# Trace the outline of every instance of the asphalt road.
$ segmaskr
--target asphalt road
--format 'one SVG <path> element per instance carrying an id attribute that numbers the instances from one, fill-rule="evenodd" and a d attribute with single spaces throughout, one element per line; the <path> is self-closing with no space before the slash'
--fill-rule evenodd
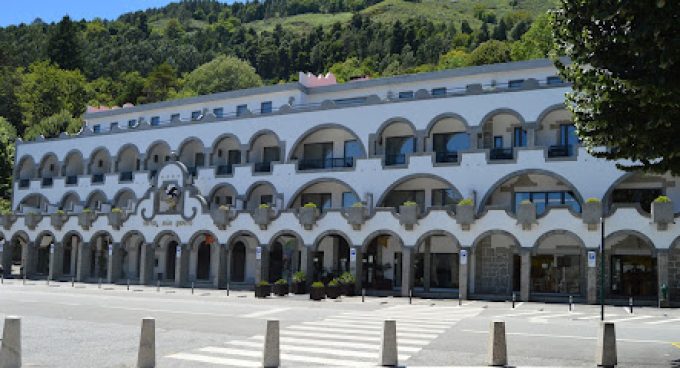
<path id="1" fill-rule="evenodd" d="M 73 289 L 69 283 L 30 282 L 24 286 L 18 280 L 6 280 L 0 287 L 0 316 L 17 315 L 22 317 L 23 351 L 24 367 L 135 367 L 141 317 L 156 317 L 156 342 L 159 367 L 217 367 L 226 366 L 255 367 L 261 365 L 263 335 L 267 318 L 281 320 L 281 354 L 283 366 L 289 367 L 374 365 L 377 361 L 381 324 L 384 319 L 397 319 L 400 364 L 410 367 L 441 366 L 486 366 L 489 321 L 506 320 L 509 363 L 514 366 L 593 366 L 600 307 L 578 305 L 570 312 L 566 304 L 520 303 L 512 310 L 510 303 L 467 301 L 460 307 L 456 301 L 414 299 L 411 306 L 406 298 L 367 298 L 362 304 L 360 296 L 312 303 L 303 296 L 274 297 L 263 300 L 253 298 L 253 292 L 233 292 L 227 297 L 225 291 L 196 289 L 194 296 L 189 289 L 161 288 L 132 286 L 129 291 L 123 286 L 77 284 Z M 680 309 L 635 308 L 634 314 L 621 307 L 607 307 L 607 320 L 616 324 L 619 367 L 680 367 Z"/>

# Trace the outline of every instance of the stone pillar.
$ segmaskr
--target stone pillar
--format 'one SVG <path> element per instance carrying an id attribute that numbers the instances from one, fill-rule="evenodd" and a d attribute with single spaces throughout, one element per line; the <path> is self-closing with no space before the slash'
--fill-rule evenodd
<path id="1" fill-rule="evenodd" d="M 198 249 L 201 245 L 200 243 L 197 245 L 188 245 L 187 250 L 189 260 L 187 265 L 189 265 L 188 270 L 189 275 L 188 278 L 189 281 L 197 281 L 198 253 Z"/>
<path id="2" fill-rule="evenodd" d="M 595 249 L 589 249 L 587 250 L 595 252 L 595 258 L 596 260 L 595 267 L 591 267 L 588 263 L 587 257 L 588 257 L 586 252 L 586 256 L 587 278 L 586 283 L 586 302 L 589 304 L 598 304 L 598 284 L 597 286 L 599 268 L 598 265 L 601 260 L 599 255 L 599 251 Z"/>
<path id="3" fill-rule="evenodd" d="M 3 277 L 7 278 L 11 276 L 12 258 L 12 251 L 13 247 L 9 241 L 3 240 L 0 244 L 2 247 L 2 259 Z"/>
<path id="4" fill-rule="evenodd" d="M 258 251 L 256 248 L 255 259 L 255 285 L 256 285 L 263 280 L 263 276 L 262 278 L 263 273 L 262 268 L 263 270 L 263 263 L 262 256 L 263 258 L 265 252 L 264 247 L 260 246 L 258 246 L 260 252 L 259 255 L 259 260 L 258 257 Z"/>
<path id="5" fill-rule="evenodd" d="M 63 269 L 63 243 L 57 242 L 50 246 L 49 276 L 48 275 L 49 280 L 57 280 L 61 277 Z"/>
<path id="6" fill-rule="evenodd" d="M 404 246 L 402 253 L 402 277 L 401 296 L 406 297 L 408 296 L 411 285 L 412 264 L 413 252 L 414 247 L 410 246 Z"/>
<path id="7" fill-rule="evenodd" d="M 189 258 L 189 246 L 186 244 L 181 244 L 177 246 L 175 270 L 175 287 L 180 287 L 185 286 L 188 280 Z"/>
<path id="8" fill-rule="evenodd" d="M 216 264 L 215 271 L 213 275 L 213 284 L 216 289 L 218 289 L 226 287 L 226 280 L 227 258 L 227 253 L 226 249 L 227 245 L 223 245 L 218 243 L 215 244 L 216 250 L 215 252 L 216 256 Z"/>
<path id="9" fill-rule="evenodd" d="M 22 246 L 22 261 L 23 271 L 27 278 L 33 276 L 36 270 L 37 254 L 37 248 L 36 244 L 32 242 L 28 242 Z"/>
<path id="10" fill-rule="evenodd" d="M 467 282 L 468 288 L 468 295 L 475 294 L 476 276 L 476 267 L 478 267 L 476 263 L 476 257 L 475 255 L 477 251 L 474 247 L 470 247 L 468 254 L 468 284 Z"/>
<path id="11" fill-rule="evenodd" d="M 468 265 L 470 261 L 470 247 L 462 247 L 459 254 L 459 298 L 462 300 L 468 300 Z"/>
<path id="12" fill-rule="evenodd" d="M 531 249 L 521 248 L 520 252 L 521 256 L 520 281 L 520 301 L 529 301 L 530 291 L 530 277 L 531 255 Z"/>
<path id="13" fill-rule="evenodd" d="M 108 249 L 106 251 L 108 252 L 107 259 L 108 263 L 107 268 L 107 283 L 114 283 L 120 278 L 122 262 L 121 255 L 122 252 L 120 243 L 113 243 L 108 245 Z"/>
<path id="14" fill-rule="evenodd" d="M 424 280 L 423 285 L 425 292 L 429 292 L 431 285 L 431 271 L 432 273 L 431 266 L 432 268 L 431 261 L 431 247 L 430 236 L 424 242 L 423 262 L 424 270 L 423 274 Z"/>
<path id="15" fill-rule="evenodd" d="M 140 249 L 141 253 L 139 256 L 141 257 L 140 264 L 140 285 L 147 285 L 151 283 L 153 279 L 155 254 L 154 256 L 154 243 L 142 243 Z"/>
<path id="16" fill-rule="evenodd" d="M 658 249 L 657 252 L 657 274 L 658 278 L 657 291 L 658 299 L 662 306 L 668 306 L 669 300 L 669 292 L 666 296 L 666 300 L 662 300 L 661 286 L 665 284 L 670 289 L 669 278 L 669 249 Z"/>
<path id="17" fill-rule="evenodd" d="M 71 257 L 69 261 L 70 261 L 70 275 L 74 277 L 77 273 L 77 264 L 79 259 L 79 255 L 80 241 L 73 241 L 73 239 L 69 240 L 71 243 Z"/>
<path id="18" fill-rule="evenodd" d="M 232 249 L 230 249 L 228 244 L 226 245 L 225 246 L 225 266 L 224 268 L 226 283 L 230 283 L 231 281 L 231 275 L 232 259 L 231 261 L 232 253 Z"/>
<path id="19" fill-rule="evenodd" d="M 270 251 L 270 247 L 266 246 L 267 245 L 262 245 L 261 264 L 261 280 L 264 281 L 269 281 L 269 269 Z"/>
<path id="20" fill-rule="evenodd" d="M 362 286 L 362 259 L 361 246 L 355 246 L 350 248 L 355 250 L 356 257 L 353 261 L 350 254 L 350 272 L 354 277 L 356 281 L 355 286 L 355 291 L 358 296 L 361 292 Z"/>
<path id="21" fill-rule="evenodd" d="M 135 245 L 129 248 L 127 260 L 128 260 L 127 270 L 128 270 L 127 274 L 127 278 L 131 280 L 139 280 L 140 274 L 141 263 L 140 262 L 139 257 L 141 257 L 140 250 L 140 246 Z M 124 243 L 121 247 L 125 247 Z"/>
<path id="22" fill-rule="evenodd" d="M 526 144 L 528 148 L 532 148 L 535 147 L 535 143 L 536 129 L 535 124 L 528 124 L 528 126 L 526 130 L 527 132 L 527 140 Z"/>
<path id="23" fill-rule="evenodd" d="M 86 242 L 81 242 L 79 245 L 77 250 L 78 254 L 78 260 L 76 270 L 76 280 L 80 282 L 85 282 L 90 276 L 90 267 L 91 259 L 90 244 Z"/>

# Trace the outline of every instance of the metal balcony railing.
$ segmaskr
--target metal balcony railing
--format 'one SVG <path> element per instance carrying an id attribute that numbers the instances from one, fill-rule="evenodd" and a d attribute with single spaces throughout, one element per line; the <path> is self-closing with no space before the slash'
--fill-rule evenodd
<path id="1" fill-rule="evenodd" d="M 76 175 L 66 176 L 65 183 L 67 185 L 77 185 L 78 181 L 78 176 Z"/>
<path id="2" fill-rule="evenodd" d="M 217 166 L 216 173 L 218 175 L 229 175 L 233 173 L 233 165 L 231 164 L 227 164 L 225 165 L 221 165 Z"/>
<path id="3" fill-rule="evenodd" d="M 573 155 L 573 152 L 572 145 L 553 145 L 548 148 L 548 157 L 569 157 Z"/>
<path id="4" fill-rule="evenodd" d="M 271 172 L 272 167 L 272 163 L 270 162 L 260 162 L 258 163 L 254 163 L 254 172 L 262 173 L 265 172 Z"/>
<path id="5" fill-rule="evenodd" d="M 97 184 L 104 183 L 104 174 L 94 174 L 93 173 L 91 182 L 94 184 Z"/>
<path id="6" fill-rule="evenodd" d="M 493 160 L 510 160 L 514 158 L 513 149 L 512 147 L 508 148 L 492 148 L 490 151 L 490 159 Z"/>
<path id="7" fill-rule="evenodd" d="M 20 179 L 19 182 L 19 188 L 28 188 L 30 185 L 30 179 Z"/>
<path id="8" fill-rule="evenodd" d="M 458 160 L 458 153 L 456 152 L 444 151 L 436 151 L 435 154 L 435 158 L 437 163 L 442 163 L 457 162 Z"/>
<path id="9" fill-rule="evenodd" d="M 119 181 L 122 182 L 131 182 L 133 179 L 133 173 L 131 172 L 121 172 L 119 176 Z"/>
<path id="10" fill-rule="evenodd" d="M 386 154 L 385 157 L 385 164 L 386 166 L 397 165 L 401 165 L 406 164 L 406 154 Z"/>
<path id="11" fill-rule="evenodd" d="M 327 169 L 340 168 L 348 168 L 353 167 L 354 163 L 354 157 L 341 157 L 339 158 L 308 159 L 300 159 L 298 162 L 298 169 L 301 170 Z"/>
<path id="12" fill-rule="evenodd" d="M 42 182 L 41 183 L 42 187 L 51 187 L 53 184 L 53 178 L 49 177 L 45 177 L 47 178 L 42 178 Z"/>

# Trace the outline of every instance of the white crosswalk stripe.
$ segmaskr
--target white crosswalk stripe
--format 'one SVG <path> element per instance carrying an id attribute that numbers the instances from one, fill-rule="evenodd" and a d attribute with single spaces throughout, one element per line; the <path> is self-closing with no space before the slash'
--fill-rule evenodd
<path id="1" fill-rule="evenodd" d="M 322 365 L 343 367 L 373 366 L 377 363 L 383 322 L 387 319 L 393 319 L 397 321 L 398 350 L 400 363 L 404 362 L 462 319 L 482 313 L 482 308 L 438 307 L 424 306 L 395 306 L 367 312 L 346 312 L 318 321 L 310 321 L 280 328 L 280 355 L 283 366 L 317 366 Z M 226 341 L 223 346 L 208 346 L 187 352 L 182 352 L 166 356 L 168 358 L 220 366 L 247 367 L 261 366 L 262 352 L 264 338 L 261 334 L 242 340 Z"/>

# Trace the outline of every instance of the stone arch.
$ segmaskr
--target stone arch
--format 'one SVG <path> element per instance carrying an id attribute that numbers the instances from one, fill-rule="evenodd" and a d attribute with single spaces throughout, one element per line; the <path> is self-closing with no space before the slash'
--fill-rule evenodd
<path id="1" fill-rule="evenodd" d="M 112 157 L 107 147 L 101 146 L 94 149 L 91 154 L 88 165 L 88 170 L 89 174 L 103 174 L 111 172 L 111 165 Z"/>
<path id="2" fill-rule="evenodd" d="M 217 235 L 213 232 L 209 230 L 198 230 L 193 233 L 193 234 L 187 243 L 190 248 L 194 249 L 197 242 L 200 238 L 202 236 L 206 237 L 205 236 L 207 235 L 211 237 L 215 241 L 213 242 L 219 245 L 219 243 Z"/>
<path id="3" fill-rule="evenodd" d="M 81 151 L 77 149 L 73 149 L 66 154 L 64 159 L 62 171 L 62 176 L 77 176 L 85 174 L 84 157 Z"/>
<path id="4" fill-rule="evenodd" d="M 563 103 L 558 103 L 547 107 L 547 108 L 543 109 L 541 113 L 537 116 L 536 122 L 540 124 L 547 116 L 556 111 L 563 110 L 567 110 L 567 106 Z"/>
<path id="5" fill-rule="evenodd" d="M 262 136 L 267 135 L 271 135 L 275 138 L 279 145 L 281 145 L 281 140 L 278 134 L 273 131 L 274 130 L 266 129 L 261 129 L 254 133 L 249 139 L 248 144 L 248 148 L 251 149 L 255 141 L 261 137 Z"/>
<path id="6" fill-rule="evenodd" d="M 230 249 L 237 239 L 241 237 L 250 237 L 256 240 L 259 246 L 262 242 L 258 236 L 254 233 L 250 231 L 246 230 L 240 230 L 235 232 L 228 238 L 228 239 L 227 243 L 226 243 L 229 248 Z"/>
<path id="7" fill-rule="evenodd" d="M 416 126 L 409 119 L 402 117 L 392 117 L 383 122 L 376 131 L 375 135 L 376 135 L 377 139 L 381 139 L 382 135 L 387 128 L 391 125 L 397 123 L 402 123 L 407 125 L 410 129 L 413 135 L 415 135 L 417 131 Z"/>
<path id="8" fill-rule="evenodd" d="M 456 242 L 456 250 L 460 250 L 461 246 L 460 242 L 456 236 L 452 233 L 446 230 L 440 229 L 434 229 L 426 232 L 420 236 L 417 240 L 415 244 L 415 250 L 417 253 L 420 249 L 421 244 L 423 244 L 425 240 L 433 236 L 441 236 L 448 237 L 452 239 Z"/>
<path id="9" fill-rule="evenodd" d="M 564 235 L 570 237 L 578 243 L 580 249 L 585 250 L 587 249 L 586 245 L 582 238 L 572 231 L 560 229 L 554 229 L 546 232 L 540 235 L 537 239 L 532 246 L 532 251 L 535 252 L 541 245 L 544 241 L 552 236 L 557 235 Z"/>
<path id="10" fill-rule="evenodd" d="M 23 180 L 30 180 L 35 178 L 37 173 L 37 169 L 36 165 L 35 160 L 32 155 L 23 155 L 17 163 L 15 170 L 15 175 L 18 179 Z"/>
<path id="11" fill-rule="evenodd" d="M 653 241 L 647 235 L 636 230 L 628 229 L 621 229 L 623 230 L 618 230 L 609 234 L 605 236 L 605 246 L 611 249 L 612 245 L 611 244 L 612 239 L 624 235 L 632 236 L 638 239 L 643 241 L 650 250 L 652 256 L 655 256 L 657 252 L 657 249 Z"/>
<path id="12" fill-rule="evenodd" d="M 43 156 L 40 162 L 38 172 L 40 178 L 50 178 L 54 177 L 59 176 L 60 172 L 59 167 L 59 163 L 56 153 L 50 152 Z"/>
<path id="13" fill-rule="evenodd" d="M 326 123 L 317 125 L 309 129 L 299 136 L 289 150 L 288 155 L 287 162 L 290 162 L 301 144 L 303 144 L 305 140 L 314 134 L 321 131 L 326 130 L 341 130 L 347 133 L 359 142 L 362 153 L 361 158 L 367 157 L 367 151 L 365 145 L 361 139 L 353 130 L 346 126 L 336 123 Z"/>
<path id="14" fill-rule="evenodd" d="M 250 185 L 250 187 L 246 190 L 245 194 L 246 204 L 248 209 L 253 209 L 260 205 L 259 203 L 255 204 L 253 202 L 253 198 L 251 198 L 256 192 L 260 187 L 269 188 L 272 196 L 272 207 L 274 207 L 276 203 L 276 198 L 278 197 L 278 193 L 275 186 L 271 183 L 267 181 L 258 181 Z"/>
<path id="15" fill-rule="evenodd" d="M 478 125 L 480 128 L 492 118 L 498 115 L 510 115 L 515 117 L 519 121 L 522 126 L 526 126 L 526 121 L 524 117 L 520 113 L 515 110 L 511 108 L 503 107 L 505 108 L 497 108 L 491 111 L 484 115 L 484 116 L 480 121 Z"/>
<path id="16" fill-rule="evenodd" d="M 352 192 L 357 199 L 360 200 L 360 198 L 356 190 L 344 181 L 336 178 L 327 177 L 325 178 L 320 178 L 314 179 L 304 184 L 299 188 L 296 191 L 290 198 L 285 208 L 293 208 L 296 202 L 301 195 L 308 189 L 312 187 L 317 184 L 326 183 L 332 183 L 337 184 L 343 186 L 347 189 Z M 338 208 L 342 206 L 332 206 L 332 208 Z M 332 200 L 332 202 L 338 202 Z M 302 202 L 300 205 L 304 205 Z M 342 196 L 342 193 L 339 195 Z"/>
<path id="17" fill-rule="evenodd" d="M 81 203 L 81 200 L 79 194 L 75 191 L 72 190 L 65 193 L 60 201 L 59 204 L 60 209 L 67 211 L 72 210 L 74 205 Z"/>
<path id="18" fill-rule="evenodd" d="M 78 242 L 81 243 L 84 241 L 84 237 L 81 233 L 76 230 L 73 230 L 68 232 L 63 236 L 62 241 L 63 244 L 66 244 L 68 240 L 72 240 L 73 236 L 78 238 Z"/>
<path id="19" fill-rule="evenodd" d="M 171 230 L 164 230 L 156 234 L 156 235 L 153 240 L 153 244 L 156 246 L 160 246 L 160 242 L 165 238 L 172 240 L 174 240 L 179 244 L 181 245 L 181 240 L 178 234 L 175 232 Z"/>
<path id="20" fill-rule="evenodd" d="M 96 205 L 98 201 L 99 205 L 104 204 L 108 202 L 108 199 L 105 193 L 101 190 L 95 190 L 89 194 L 85 202 L 85 207 L 88 208 L 93 209 L 97 209 L 97 207 Z"/>
<path id="21" fill-rule="evenodd" d="M 449 187 L 445 189 L 451 189 L 454 191 L 454 195 L 461 199 L 463 198 L 461 192 L 448 180 L 440 176 L 432 174 L 424 173 L 420 173 L 418 174 L 411 174 L 403 177 L 399 179 L 393 183 L 387 188 L 382 192 L 377 202 L 378 206 L 382 206 L 390 192 L 391 192 L 400 186 L 412 180 L 419 179 L 429 179 L 441 182 Z M 429 204 L 425 203 L 426 207 Z"/>
<path id="22" fill-rule="evenodd" d="M 146 151 L 145 156 L 145 161 L 144 166 L 146 170 L 152 171 L 157 171 L 167 162 L 171 160 L 173 153 L 169 144 L 164 140 L 156 140 L 149 145 Z"/>
<path id="23" fill-rule="evenodd" d="M 268 243 L 264 244 L 268 247 L 271 247 L 278 239 L 280 237 L 285 236 L 289 236 L 296 239 L 299 243 L 299 245 L 305 246 L 302 236 L 295 231 L 286 229 L 287 230 L 281 230 L 277 232 L 269 239 Z"/>
<path id="24" fill-rule="evenodd" d="M 17 207 L 17 211 L 19 211 L 23 208 L 27 207 L 29 208 L 33 208 L 37 209 L 41 211 L 45 211 L 47 207 L 50 203 L 46 196 L 40 193 L 32 193 L 22 198 Z"/>
<path id="25" fill-rule="evenodd" d="M 654 300 L 658 299 L 658 280 L 657 250 L 654 243 L 647 235 L 635 230 L 625 229 L 610 233 L 605 238 L 605 274 L 608 275 L 605 279 L 607 294 L 613 298 L 624 298 L 633 297 L 642 299 L 646 298 Z"/>
<path id="26" fill-rule="evenodd" d="M 206 162 L 205 151 L 205 146 L 202 140 L 196 137 L 188 137 L 182 141 L 178 147 L 177 153 L 178 157 L 178 161 L 182 163 L 194 174 L 192 171 L 199 167 L 204 167 Z"/>
<path id="27" fill-rule="evenodd" d="M 521 246 L 519 240 L 515 236 L 515 235 L 505 230 L 494 229 L 485 231 L 477 236 L 473 242 L 471 248 L 474 250 L 480 242 L 490 235 L 502 235 L 510 237 L 513 241 L 514 245 L 518 248 L 522 247 Z"/>
<path id="28" fill-rule="evenodd" d="M 213 142 L 211 146 L 210 165 L 216 166 L 240 164 L 243 159 L 241 156 L 239 162 L 229 162 L 229 156 L 228 151 L 231 149 L 237 150 L 241 153 L 241 143 L 239 138 L 235 135 L 231 133 L 225 133 L 218 136 Z"/>
<path id="29" fill-rule="evenodd" d="M 139 170 L 140 164 L 139 165 L 140 156 L 140 152 L 138 147 L 132 143 L 128 143 L 120 147 L 118 151 L 116 156 L 115 171 L 120 172 L 133 172 Z"/>
<path id="30" fill-rule="evenodd" d="M 401 237 L 394 231 L 387 229 L 382 229 L 371 232 L 369 235 L 367 235 L 362 244 L 361 247 L 362 252 L 365 252 L 367 248 L 373 240 L 379 236 L 384 235 L 388 235 L 397 239 L 401 248 L 406 247 Z"/>
<path id="31" fill-rule="evenodd" d="M 207 200 L 210 206 L 221 205 L 225 205 L 229 203 L 222 203 L 223 201 L 219 195 L 220 193 L 224 194 L 225 192 L 231 195 L 231 206 L 234 206 L 236 203 L 236 198 L 238 197 L 238 193 L 235 187 L 231 183 L 223 182 L 212 188 L 208 195 Z M 217 195 L 220 198 L 216 198 Z M 226 197 L 224 201 L 226 202 Z"/>
<path id="32" fill-rule="evenodd" d="M 126 188 L 121 188 L 114 196 L 112 205 L 117 208 L 128 208 L 128 202 L 131 201 L 133 202 L 133 209 L 137 201 L 137 197 L 133 190 Z"/>
<path id="33" fill-rule="evenodd" d="M 430 120 L 426 128 L 427 135 L 430 136 L 433 129 L 441 120 L 448 119 L 454 119 L 460 121 L 463 125 L 466 131 L 470 129 L 468 121 L 462 115 L 452 112 L 447 112 L 439 114 Z"/>
<path id="34" fill-rule="evenodd" d="M 318 249 L 319 244 L 325 237 L 332 236 L 336 236 L 342 238 L 350 247 L 354 247 L 353 243 L 348 235 L 343 232 L 339 230 L 326 230 L 320 234 L 316 237 L 312 244 L 312 249 L 314 250 Z"/>
<path id="35" fill-rule="evenodd" d="M 275 143 L 274 147 L 278 147 L 278 160 L 273 160 L 270 162 L 279 162 L 285 159 L 285 148 L 283 143 L 279 136 L 274 131 L 267 129 L 262 129 L 253 134 L 249 140 L 247 154 L 247 158 L 246 162 L 255 164 L 258 163 L 264 163 L 264 147 L 272 147 L 272 145 L 259 141 L 267 139 L 266 137 L 272 137 L 269 143 Z"/>
<path id="36" fill-rule="evenodd" d="M 146 238 L 142 232 L 138 230 L 131 230 L 127 232 L 121 237 L 121 245 L 124 246 L 131 237 L 135 236 L 141 239 L 142 244 L 146 243 Z"/>

